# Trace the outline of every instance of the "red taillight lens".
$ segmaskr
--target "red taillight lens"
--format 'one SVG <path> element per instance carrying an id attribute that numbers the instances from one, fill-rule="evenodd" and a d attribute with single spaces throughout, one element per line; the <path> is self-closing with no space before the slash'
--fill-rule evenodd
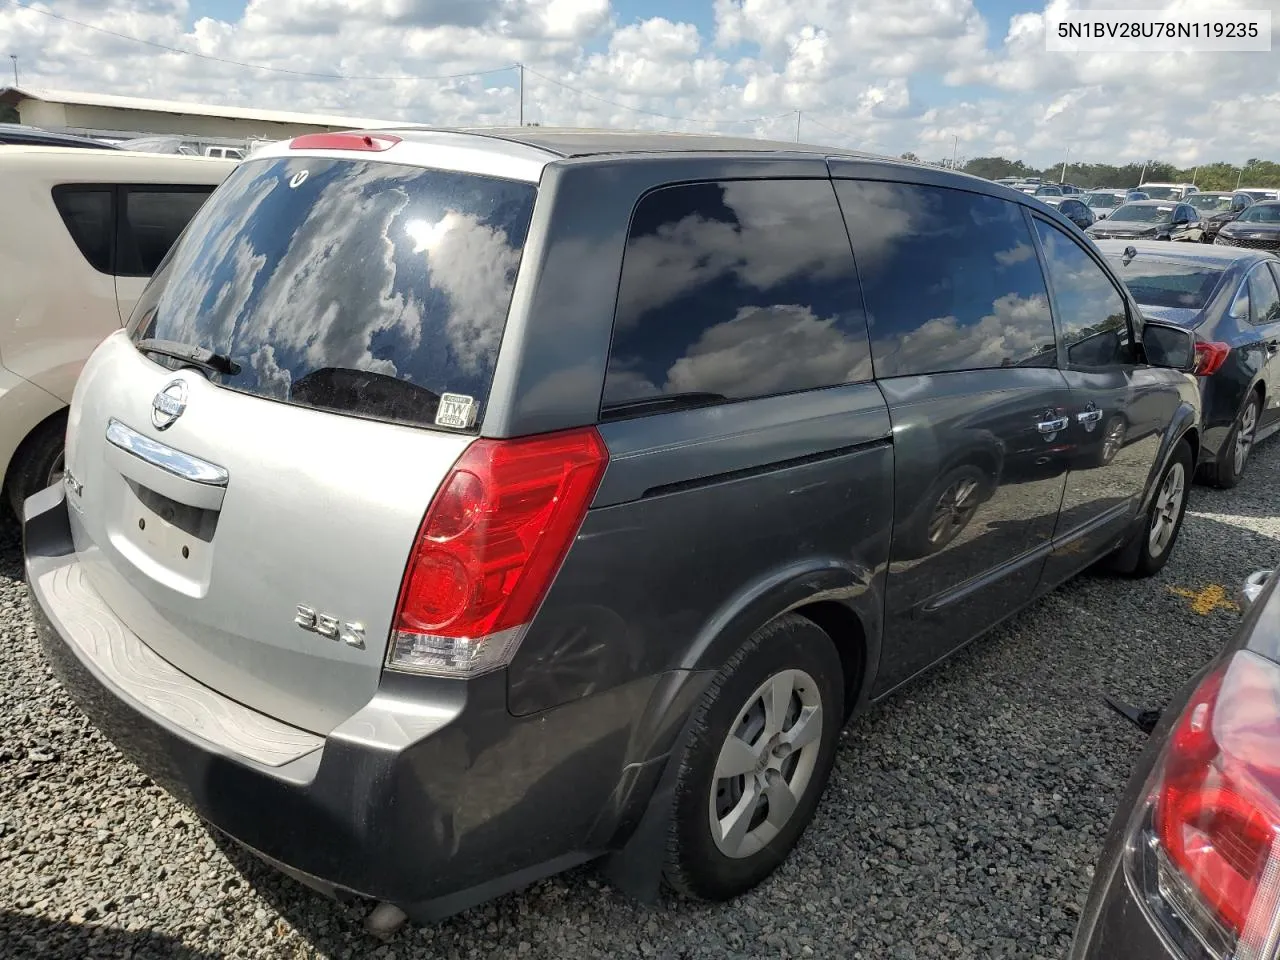
<path id="1" fill-rule="evenodd" d="M 542 600 L 580 526 L 608 462 L 607 449 L 594 427 L 526 439 L 474 441 L 457 461 L 427 511 L 406 569 L 388 655 L 388 667 L 446 676 L 473 676 L 506 664 Z"/>
<path id="2" fill-rule="evenodd" d="M 1217 372 L 1223 365 L 1232 350 L 1228 344 L 1220 342 L 1208 342 L 1198 341 L 1195 345 L 1195 361 L 1193 373 L 1198 376 L 1209 376 Z"/>
<path id="3" fill-rule="evenodd" d="M 1177 724 L 1166 751 L 1156 785 L 1152 818 L 1155 839 L 1169 864 L 1189 886 L 1212 920 L 1241 944 L 1236 956 L 1249 956 L 1249 945 L 1266 939 L 1275 923 L 1280 887 L 1280 666 L 1247 651 L 1236 654 L 1225 669 L 1211 675 L 1200 685 Z"/>
<path id="4" fill-rule="evenodd" d="M 348 150 L 370 152 L 380 152 L 388 149 L 401 141 L 399 137 L 388 134 L 369 134 L 349 132 L 321 133 L 303 135 L 295 138 L 289 144 L 289 149 L 317 149 Z"/>

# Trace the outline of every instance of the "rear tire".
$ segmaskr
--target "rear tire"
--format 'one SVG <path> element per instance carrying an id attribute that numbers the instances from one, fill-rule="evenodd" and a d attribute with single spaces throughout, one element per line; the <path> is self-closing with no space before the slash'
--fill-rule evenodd
<path id="1" fill-rule="evenodd" d="M 714 678 L 693 715 L 691 735 L 675 762 L 679 763 L 663 875 L 669 887 L 693 899 L 724 901 L 746 892 L 768 877 L 785 859 L 810 821 L 829 777 L 844 717 L 842 665 L 832 639 L 811 621 L 789 613 L 768 624 L 751 637 Z"/>
<path id="2" fill-rule="evenodd" d="M 11 508 L 21 522 L 24 502 L 26 498 L 60 480 L 62 476 L 65 438 L 67 422 L 65 414 L 60 414 L 41 423 L 24 439 L 13 456 L 7 472 L 6 491 Z"/>
<path id="3" fill-rule="evenodd" d="M 1261 402 L 1256 391 L 1252 390 L 1236 419 L 1217 459 L 1211 477 L 1213 484 L 1222 489 L 1230 489 L 1239 484 L 1254 444 L 1261 407 Z"/>
<path id="4" fill-rule="evenodd" d="M 1156 483 L 1154 495 L 1144 515 L 1142 524 L 1128 543 L 1109 558 L 1108 565 L 1113 572 L 1135 578 L 1152 577 L 1165 566 L 1176 544 L 1185 515 L 1193 467 L 1193 457 L 1189 444 L 1184 440 L 1178 444 Z"/>

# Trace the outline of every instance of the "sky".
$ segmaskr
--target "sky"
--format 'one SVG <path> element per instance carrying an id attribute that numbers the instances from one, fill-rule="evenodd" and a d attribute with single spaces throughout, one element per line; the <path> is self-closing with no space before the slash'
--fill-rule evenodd
<path id="1" fill-rule="evenodd" d="M 95 92 L 447 125 L 515 124 L 520 110 L 518 63 L 524 64 L 524 120 L 545 125 L 666 129 L 795 139 L 798 119 L 801 140 L 895 155 L 909 151 L 927 159 L 1000 155 L 1039 166 L 1063 160 L 1120 163 L 1160 159 L 1186 166 L 1219 160 L 1280 159 L 1280 36 L 1269 53 L 1047 53 L 1044 15 L 1074 9 L 1146 9 L 1182 14 L 1238 9 L 1268 9 L 1280 34 L 1280 0 L 895 0 L 0 0 L 0 53 L 17 55 L 22 87 Z M 295 73 L 337 75 L 341 80 L 299 76 Z"/>

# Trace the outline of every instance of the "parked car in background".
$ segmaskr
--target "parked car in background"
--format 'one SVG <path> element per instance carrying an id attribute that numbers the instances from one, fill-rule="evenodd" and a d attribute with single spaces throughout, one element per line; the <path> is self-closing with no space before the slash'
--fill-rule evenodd
<path id="1" fill-rule="evenodd" d="M 1126 191 L 1106 189 L 1102 190 L 1095 190 L 1084 193 L 1078 199 L 1090 208 L 1096 220 L 1106 219 L 1113 212 L 1126 202 Z"/>
<path id="2" fill-rule="evenodd" d="M 1062 190 L 1058 186 L 1050 184 L 1029 184 L 1022 188 L 1022 192 L 1039 198 L 1052 197 L 1059 197 L 1063 196 Z"/>
<path id="3" fill-rule="evenodd" d="M 204 148 L 204 156 L 225 159 L 240 160 L 244 158 L 244 152 L 241 148 L 215 145 L 211 145 Z"/>
<path id="4" fill-rule="evenodd" d="M 1251 205 L 1234 219 L 1220 228 L 1215 239 L 1215 244 L 1261 250 L 1280 250 L 1280 201 L 1260 201 Z"/>
<path id="5" fill-rule="evenodd" d="M 1178 324 L 1196 333 L 1197 373 L 1201 380 L 1202 414 L 1201 476 L 1219 487 L 1230 488 L 1238 483 L 1254 445 L 1280 429 L 1280 260 L 1270 254 L 1236 248 L 1190 246 L 1101 240 L 1098 245 L 1148 317 Z"/>
<path id="6" fill-rule="evenodd" d="M 1169 183 L 1148 182 L 1139 185 L 1137 189 L 1142 192 L 1146 193 L 1148 198 L 1155 200 L 1174 201 L 1181 201 L 1199 191 L 1195 185 L 1186 183 L 1179 184 Z"/>
<path id="7" fill-rule="evenodd" d="M 1081 229 L 1085 229 L 1096 222 L 1096 218 L 1084 203 L 1073 197 L 1054 197 L 1050 196 L 1041 198 L 1045 203 L 1054 208 Z"/>
<path id="8" fill-rule="evenodd" d="M 1215 192 L 1200 192 L 1191 196 L 1186 202 L 1195 209 L 1200 216 L 1202 224 L 1201 242 L 1212 243 L 1221 227 L 1235 218 L 1254 202 L 1251 196 L 1242 192 Z"/>
<path id="9" fill-rule="evenodd" d="M 1125 202 L 1129 202 L 1152 199 L 1150 195 L 1140 190 L 1128 190 L 1125 195 Z"/>
<path id="10" fill-rule="evenodd" d="M 1280 749 L 1280 594 L 1272 571 L 1259 571 L 1246 580 L 1238 597 L 1245 616 L 1226 648 L 1169 701 L 1136 764 L 1109 831 L 1067 960 L 1208 960 L 1274 957 L 1280 910 L 1275 893 L 1280 823 L 1280 788 L 1276 776 L 1276 757 Z"/>
<path id="11" fill-rule="evenodd" d="M 221 830 L 314 886 L 368 896 L 416 918 L 435 918 L 598 856 L 619 888 L 648 898 L 661 880 L 695 898 L 727 900 L 767 878 L 792 848 L 817 807 L 846 718 L 1099 559 L 1131 577 L 1159 571 L 1175 546 L 1199 441 L 1193 336 L 1175 325 L 1148 321 L 1091 243 L 1047 206 L 965 174 L 787 143 L 527 128 L 466 133 L 412 129 L 299 137 L 243 160 L 193 221 L 121 330 L 95 349 L 74 395 L 65 480 L 25 502 L 26 567 L 43 646 L 65 685 L 127 754 Z M 1101 439 L 1116 416 L 1127 424 L 1109 456 Z"/>
<path id="12" fill-rule="evenodd" d="M 8 229 L 0 231 L 0 259 L 5 279 L 0 286 L 0 470 L 8 500 L 20 516 L 22 500 L 61 476 L 66 412 L 80 369 L 90 352 L 108 333 L 121 327 L 153 271 L 200 204 L 235 165 L 221 161 L 51 147 L 15 146 L 0 150 L 0 203 Z"/>
<path id="13" fill-rule="evenodd" d="M 65 133 L 44 130 L 40 128 L 19 124 L 0 123 L 0 145 L 19 145 L 108 150 L 117 149 L 112 145 L 98 140 Z"/>
<path id="14" fill-rule="evenodd" d="M 1237 192 L 1242 192 L 1251 196 L 1255 201 L 1274 200 L 1280 199 L 1280 191 L 1275 189 L 1261 188 L 1242 188 Z"/>
<path id="15" fill-rule="evenodd" d="M 1088 235 L 1096 240 L 1107 239 L 1147 239 L 1167 241 L 1199 241 L 1202 229 L 1199 216 L 1191 205 L 1155 200 L 1129 202 L 1116 209 L 1106 220 L 1096 223 L 1088 229 Z"/>

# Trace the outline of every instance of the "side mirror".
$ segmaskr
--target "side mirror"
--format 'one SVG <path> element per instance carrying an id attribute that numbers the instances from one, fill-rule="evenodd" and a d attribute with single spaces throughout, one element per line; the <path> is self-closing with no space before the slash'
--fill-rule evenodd
<path id="1" fill-rule="evenodd" d="M 1144 348 L 1148 364 L 1157 367 L 1173 369 L 1185 372 L 1192 372 L 1195 364 L 1195 337 L 1192 331 L 1173 325 L 1148 321 L 1143 325 L 1142 332 Z"/>
<path id="2" fill-rule="evenodd" d="M 1241 588 L 1238 600 L 1241 609 L 1245 610 L 1255 602 L 1263 591 L 1271 575 L 1272 570 L 1261 570 L 1253 573 L 1247 578 Z"/>

